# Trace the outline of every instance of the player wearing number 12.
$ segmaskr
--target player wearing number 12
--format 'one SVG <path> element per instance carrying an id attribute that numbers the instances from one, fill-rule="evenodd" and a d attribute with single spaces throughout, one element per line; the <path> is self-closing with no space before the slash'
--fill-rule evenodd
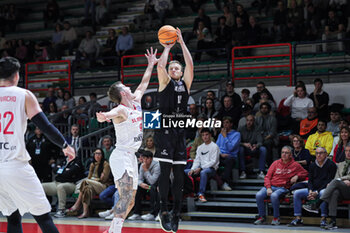
<path id="1" fill-rule="evenodd" d="M 68 145 L 63 136 L 48 120 L 43 113 L 35 96 L 28 90 L 17 87 L 19 75 L 20 64 L 17 59 L 10 57 L 0 59 L 0 210 L 8 219 L 7 232 L 16 233 L 22 233 L 21 216 L 27 212 L 31 213 L 39 225 L 43 233 L 59 233 L 49 214 L 51 208 L 41 184 L 33 168 L 28 162 L 30 158 L 25 146 L 24 135 L 27 128 L 27 118 L 34 122 L 49 139 L 58 146 L 63 149 L 63 153 L 69 157 L 69 161 L 75 158 L 75 153 L 73 148 Z"/>

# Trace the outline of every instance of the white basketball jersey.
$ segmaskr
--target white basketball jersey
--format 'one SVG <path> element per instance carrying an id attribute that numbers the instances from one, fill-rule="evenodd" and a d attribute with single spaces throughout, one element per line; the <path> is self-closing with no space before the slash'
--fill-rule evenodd
<path id="1" fill-rule="evenodd" d="M 24 135 L 26 131 L 27 125 L 27 116 L 25 112 L 25 96 L 26 92 L 24 89 L 14 86 L 8 87 L 0 87 L 0 162 L 5 162 L 13 160 L 29 161 L 30 157 L 26 149 Z"/>
<path id="2" fill-rule="evenodd" d="M 142 110 L 140 104 L 136 102 L 133 102 L 133 109 L 120 104 L 117 108 L 124 108 L 127 112 L 127 119 L 122 122 L 117 124 L 113 122 L 116 134 L 116 148 L 120 148 L 131 149 L 137 151 L 141 145 L 143 136 L 142 119 Z"/>

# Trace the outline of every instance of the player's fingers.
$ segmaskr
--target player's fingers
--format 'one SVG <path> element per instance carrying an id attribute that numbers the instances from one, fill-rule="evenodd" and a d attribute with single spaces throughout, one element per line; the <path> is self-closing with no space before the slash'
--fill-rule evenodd
<path id="1" fill-rule="evenodd" d="M 156 55 L 157 54 L 157 50 L 156 48 L 154 54 Z"/>

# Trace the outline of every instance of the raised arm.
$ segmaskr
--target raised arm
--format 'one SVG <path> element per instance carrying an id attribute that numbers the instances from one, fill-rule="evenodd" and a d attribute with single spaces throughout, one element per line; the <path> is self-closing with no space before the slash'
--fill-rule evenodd
<path id="1" fill-rule="evenodd" d="M 190 90 L 194 76 L 194 74 L 193 69 L 194 69 L 192 56 L 191 55 L 182 37 L 181 31 L 178 27 L 177 29 L 178 43 L 180 44 L 185 62 L 185 67 L 184 72 L 183 79 L 186 85 L 188 90 Z"/>
<path id="2" fill-rule="evenodd" d="M 149 82 L 151 78 L 154 65 L 158 62 L 158 61 L 157 57 L 156 59 L 157 49 L 153 52 L 153 48 L 151 46 L 150 52 L 147 48 L 147 54 L 145 54 L 145 58 L 146 57 L 148 61 L 148 65 L 144 74 L 141 82 L 135 91 L 135 97 L 136 95 L 135 101 L 140 102 L 143 95 L 148 86 Z"/>
<path id="3" fill-rule="evenodd" d="M 159 59 L 157 66 L 158 79 L 159 85 L 159 89 L 160 91 L 164 89 L 167 84 L 169 83 L 170 79 L 170 78 L 167 72 L 166 67 L 170 50 L 173 47 L 175 43 L 170 45 L 164 44 L 161 43 L 161 44 L 164 48 L 163 52 L 160 58 Z"/>
<path id="4" fill-rule="evenodd" d="M 124 107 L 119 107 L 119 106 L 114 108 L 108 112 L 97 112 L 96 114 L 98 122 L 106 122 L 104 121 L 111 122 L 111 120 L 113 120 L 117 123 L 119 123 L 127 119 L 127 113 Z"/>

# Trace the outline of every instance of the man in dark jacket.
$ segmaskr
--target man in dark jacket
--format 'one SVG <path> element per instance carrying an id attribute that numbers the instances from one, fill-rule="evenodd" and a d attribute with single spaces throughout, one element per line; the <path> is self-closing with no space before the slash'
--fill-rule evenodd
<path id="1" fill-rule="evenodd" d="M 73 194 L 75 190 L 76 186 L 76 182 L 84 177 L 84 169 L 80 157 L 76 157 L 76 158 L 68 163 L 66 159 L 59 166 L 58 164 L 54 170 L 54 172 L 58 175 L 55 177 L 55 181 L 51 182 L 43 183 L 43 188 L 47 196 L 56 196 L 57 194 L 58 200 L 58 212 L 53 216 L 58 217 L 64 217 L 65 215 L 66 197 Z"/>

